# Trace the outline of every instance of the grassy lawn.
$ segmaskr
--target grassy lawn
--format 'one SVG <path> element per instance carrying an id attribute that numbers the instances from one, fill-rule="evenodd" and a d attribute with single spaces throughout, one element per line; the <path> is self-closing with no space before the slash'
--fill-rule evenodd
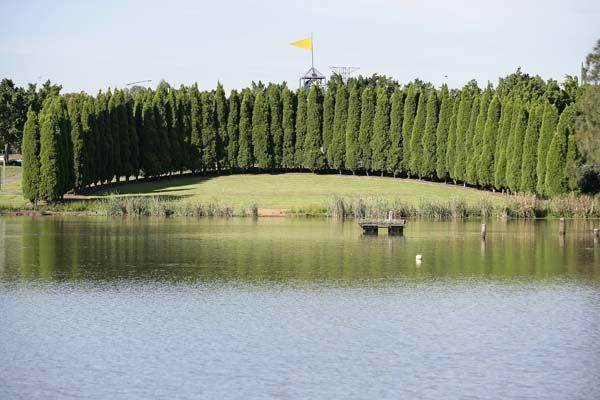
<path id="1" fill-rule="evenodd" d="M 125 196 L 168 196 L 174 200 L 189 201 L 201 203 L 213 203 L 240 208 L 256 204 L 259 208 L 294 209 L 325 208 L 335 196 L 350 198 L 378 198 L 388 200 L 396 199 L 416 205 L 423 200 L 432 201 L 460 198 L 468 203 L 474 203 L 482 199 L 486 199 L 495 204 L 501 204 L 506 198 L 501 195 L 455 185 L 395 178 L 339 175 L 319 175 L 308 173 L 289 173 L 285 174 L 232 175 L 209 177 L 201 177 L 186 175 L 146 182 L 122 183 L 103 190 L 76 197 L 85 200 L 96 199 L 114 195 Z M 27 202 L 21 197 L 20 167 L 8 167 L 8 185 L 0 190 L 0 207 L 9 208 L 27 207 Z"/>
<path id="2" fill-rule="evenodd" d="M 496 204 L 503 202 L 504 197 L 493 193 L 458 186 L 403 179 L 339 175 L 318 175 L 307 173 L 287 173 L 289 174 L 232 175 L 203 178 L 190 176 L 177 177 L 150 182 L 123 184 L 114 187 L 109 191 L 94 194 L 99 197 L 117 193 L 124 195 L 165 195 L 204 203 L 211 202 L 239 207 L 255 204 L 262 208 L 277 208 L 286 209 L 323 207 L 330 203 L 334 196 L 353 197 L 375 197 L 389 200 L 398 199 L 415 204 L 422 200 L 446 200 L 452 198 L 460 198 L 469 203 L 478 201 L 484 198 Z"/>
<path id="3" fill-rule="evenodd" d="M 6 166 L 6 186 L 3 185 L 0 189 L 0 208 L 26 208 L 28 204 L 28 201 L 24 200 L 22 196 L 21 185 L 21 167 L 13 166 Z"/>

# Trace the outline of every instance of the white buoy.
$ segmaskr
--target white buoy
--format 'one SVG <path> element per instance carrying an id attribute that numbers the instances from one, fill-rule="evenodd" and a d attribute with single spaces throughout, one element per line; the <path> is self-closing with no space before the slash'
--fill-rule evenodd
<path id="1" fill-rule="evenodd" d="M 422 260 L 422 256 L 421 254 L 417 254 L 416 257 L 416 261 L 420 261 Z"/>

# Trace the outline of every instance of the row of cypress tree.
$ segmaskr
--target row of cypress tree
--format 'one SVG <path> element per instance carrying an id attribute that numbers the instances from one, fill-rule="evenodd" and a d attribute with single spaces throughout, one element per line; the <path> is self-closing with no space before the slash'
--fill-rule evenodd
<path id="1" fill-rule="evenodd" d="M 288 170 L 332 171 L 400 176 L 443 181 L 449 180 L 488 189 L 533 193 L 549 196 L 576 189 L 577 183 L 569 180 L 569 164 L 578 157 L 573 136 L 574 112 L 572 104 L 576 95 L 550 81 L 533 90 L 523 85 L 522 75 L 501 80 L 496 90 L 490 85 L 481 90 L 473 80 L 459 90 L 442 86 L 439 90 L 418 80 L 403 86 L 383 77 L 351 79 L 346 84 L 336 76 L 325 89 L 315 86 L 292 91 L 284 84 L 257 85 L 226 95 L 222 85 L 211 91 L 200 91 L 196 85 L 175 89 L 163 82 L 155 89 L 117 90 L 99 93 L 94 97 L 81 93 L 48 98 L 40 112 L 29 111 L 23 138 L 23 194 L 31 201 L 56 201 L 69 191 L 140 176 L 153 177 L 189 170 L 193 173 Z"/>

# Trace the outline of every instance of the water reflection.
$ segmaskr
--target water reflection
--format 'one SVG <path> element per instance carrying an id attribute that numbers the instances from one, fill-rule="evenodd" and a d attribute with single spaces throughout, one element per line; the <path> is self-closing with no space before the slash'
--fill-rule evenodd
<path id="1" fill-rule="evenodd" d="M 0 280 L 92 280 L 131 279 L 277 281 L 287 280 L 360 282 L 366 280 L 385 280 L 405 278 L 477 277 L 482 279 L 521 277 L 541 278 L 562 276 L 597 279 L 600 274 L 599 248 L 591 234 L 594 222 L 584 221 L 569 222 L 566 236 L 558 235 L 557 221 L 495 221 L 487 223 L 487 241 L 480 240 L 480 222 L 440 222 L 412 221 L 403 237 L 389 237 L 384 233 L 377 237 L 363 236 L 354 222 L 307 219 L 127 219 L 43 217 L 1 218 Z M 423 254 L 423 261 L 419 266 L 415 262 L 415 254 Z"/>

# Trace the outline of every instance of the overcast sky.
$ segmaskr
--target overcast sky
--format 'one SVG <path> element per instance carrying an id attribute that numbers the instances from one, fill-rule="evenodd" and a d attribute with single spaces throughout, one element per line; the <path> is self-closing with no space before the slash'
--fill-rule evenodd
<path id="1" fill-rule="evenodd" d="M 218 80 L 228 89 L 245 87 L 253 80 L 285 82 L 296 88 L 299 74 L 310 67 L 310 53 L 288 44 L 314 33 L 316 67 L 328 76 L 330 65 L 358 66 L 362 75 L 384 74 L 404 82 L 417 78 L 439 85 L 444 82 L 455 88 L 474 78 L 482 85 L 514 71 L 520 66 L 526 72 L 560 80 L 567 74 L 578 75 L 581 62 L 600 36 L 600 1 L 596 0 L 459 0 L 394 0 L 346 1 L 306 0 L 298 1 L 276 0 L 234 1 L 230 0 L 150 1 L 52 1 L 0 0 L 0 78 L 9 77 L 20 85 L 49 79 L 63 85 L 65 92 L 85 90 L 90 93 L 110 87 L 122 87 L 129 82 L 150 79 L 155 83 L 163 79 L 176 86 L 196 82 L 203 88 L 213 88 Z"/>

